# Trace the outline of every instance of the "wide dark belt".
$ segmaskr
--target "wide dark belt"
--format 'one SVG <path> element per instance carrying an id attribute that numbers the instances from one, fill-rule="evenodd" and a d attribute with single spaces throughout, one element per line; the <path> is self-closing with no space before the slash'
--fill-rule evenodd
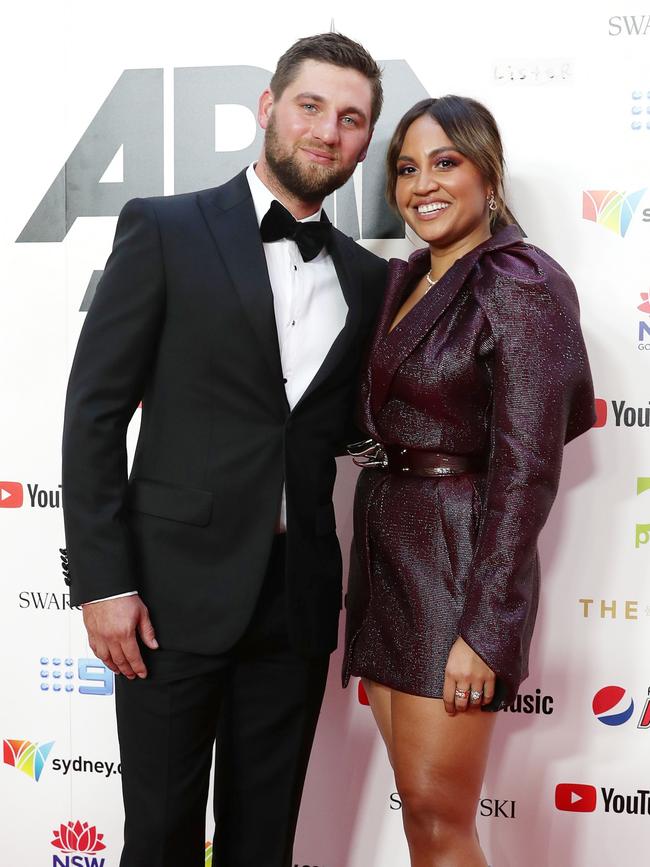
<path id="1" fill-rule="evenodd" d="M 421 477 L 436 477 L 468 473 L 479 472 L 483 469 L 483 463 L 477 456 L 451 455 L 425 449 L 415 449 L 378 443 L 373 440 L 368 440 L 348 446 L 348 452 L 352 457 L 355 464 L 363 468 L 374 468 L 397 474 Z"/>

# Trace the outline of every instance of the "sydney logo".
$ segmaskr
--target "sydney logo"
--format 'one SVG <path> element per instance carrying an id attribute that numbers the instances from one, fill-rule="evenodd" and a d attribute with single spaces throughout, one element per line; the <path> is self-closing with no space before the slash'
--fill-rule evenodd
<path id="1" fill-rule="evenodd" d="M 25 740 L 4 739 L 3 744 L 4 763 L 18 769 L 37 782 L 39 781 L 54 742 L 49 742 L 41 745 Z"/>
<path id="2" fill-rule="evenodd" d="M 592 190 L 583 192 L 583 218 L 596 223 L 623 237 L 625 236 L 635 211 L 645 192 L 645 188 L 629 194 L 608 190 Z"/>

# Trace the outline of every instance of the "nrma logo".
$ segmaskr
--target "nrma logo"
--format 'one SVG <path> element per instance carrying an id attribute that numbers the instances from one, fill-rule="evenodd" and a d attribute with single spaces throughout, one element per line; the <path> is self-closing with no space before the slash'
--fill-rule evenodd
<path id="1" fill-rule="evenodd" d="M 74 822 L 70 821 L 65 825 L 61 824 L 58 830 L 53 830 L 54 838 L 50 844 L 62 854 L 53 854 L 52 867 L 104 867 L 105 857 L 95 857 L 96 853 L 107 848 L 103 842 L 103 834 L 98 833 L 95 826 L 91 826 L 86 822 L 82 823 L 78 820 Z"/>
<path id="2" fill-rule="evenodd" d="M 650 350 L 650 321 L 638 320 L 638 348 L 641 350 Z M 641 302 L 637 307 L 638 310 L 645 314 L 650 318 L 650 292 L 640 292 Z"/>
<path id="3" fill-rule="evenodd" d="M 24 740 L 4 739 L 3 744 L 4 763 L 16 768 L 38 782 L 54 742 L 49 742 L 41 745 Z"/>
<path id="4" fill-rule="evenodd" d="M 583 218 L 597 223 L 624 238 L 629 227 L 635 211 L 646 190 L 645 188 L 628 195 L 610 190 L 592 190 L 583 192 Z"/>

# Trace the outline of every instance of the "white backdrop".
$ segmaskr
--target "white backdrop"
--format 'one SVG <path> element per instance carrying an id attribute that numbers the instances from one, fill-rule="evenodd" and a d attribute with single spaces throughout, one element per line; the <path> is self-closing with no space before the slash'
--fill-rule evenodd
<path id="1" fill-rule="evenodd" d="M 500 713 L 479 813 L 479 832 L 492 867 L 595 867 L 644 862 L 642 854 L 650 802 L 648 767 L 650 480 L 650 302 L 650 160 L 650 10 L 613 0 L 584 3 L 426 3 L 418 0 L 383 10 L 376 3 L 270 4 L 165 3 L 26 0 L 6 14 L 1 58 L 3 206 L 0 210 L 0 316 L 3 356 L 0 439 L 0 622 L 2 697 L 0 704 L 2 863 L 36 867 L 111 867 L 119 862 L 122 816 L 111 676 L 91 658 L 78 611 L 70 611 L 57 559 L 64 541 L 60 499 L 59 451 L 65 383 L 95 271 L 101 271 L 110 248 L 119 205 L 132 196 L 217 184 L 249 161 L 259 145 L 250 109 L 280 54 L 298 37 L 335 27 L 360 41 L 387 66 L 388 107 L 368 162 L 355 178 L 354 197 L 336 199 L 336 221 L 352 232 L 355 203 L 365 243 L 382 255 L 408 255 L 408 240 L 381 240 L 382 211 L 374 172 L 398 115 L 423 95 L 454 92 L 479 98 L 496 114 L 506 143 L 512 207 L 531 239 L 557 258 L 576 280 L 599 402 L 600 426 L 568 447 L 558 501 L 542 537 L 543 592 L 529 675 L 515 711 Z M 343 693 L 335 655 L 304 798 L 294 860 L 301 867 L 406 867 L 408 860 L 391 772 L 367 708 L 358 702 L 356 683 Z M 343 552 L 349 548 L 354 472 L 342 462 L 335 494 Z"/>

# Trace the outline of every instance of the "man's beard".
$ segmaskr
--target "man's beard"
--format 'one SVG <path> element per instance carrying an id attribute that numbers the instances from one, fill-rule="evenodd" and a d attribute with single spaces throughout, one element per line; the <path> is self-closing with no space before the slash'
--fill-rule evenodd
<path id="1" fill-rule="evenodd" d="M 277 133 L 273 117 L 271 117 L 267 125 L 264 146 L 266 161 L 277 181 L 291 195 L 303 201 L 320 203 L 326 197 L 342 186 L 352 175 L 356 166 L 338 169 L 314 163 L 308 166 L 301 163 L 294 150 L 290 150 L 283 145 Z M 320 143 L 315 148 L 320 151 L 328 150 Z"/>

